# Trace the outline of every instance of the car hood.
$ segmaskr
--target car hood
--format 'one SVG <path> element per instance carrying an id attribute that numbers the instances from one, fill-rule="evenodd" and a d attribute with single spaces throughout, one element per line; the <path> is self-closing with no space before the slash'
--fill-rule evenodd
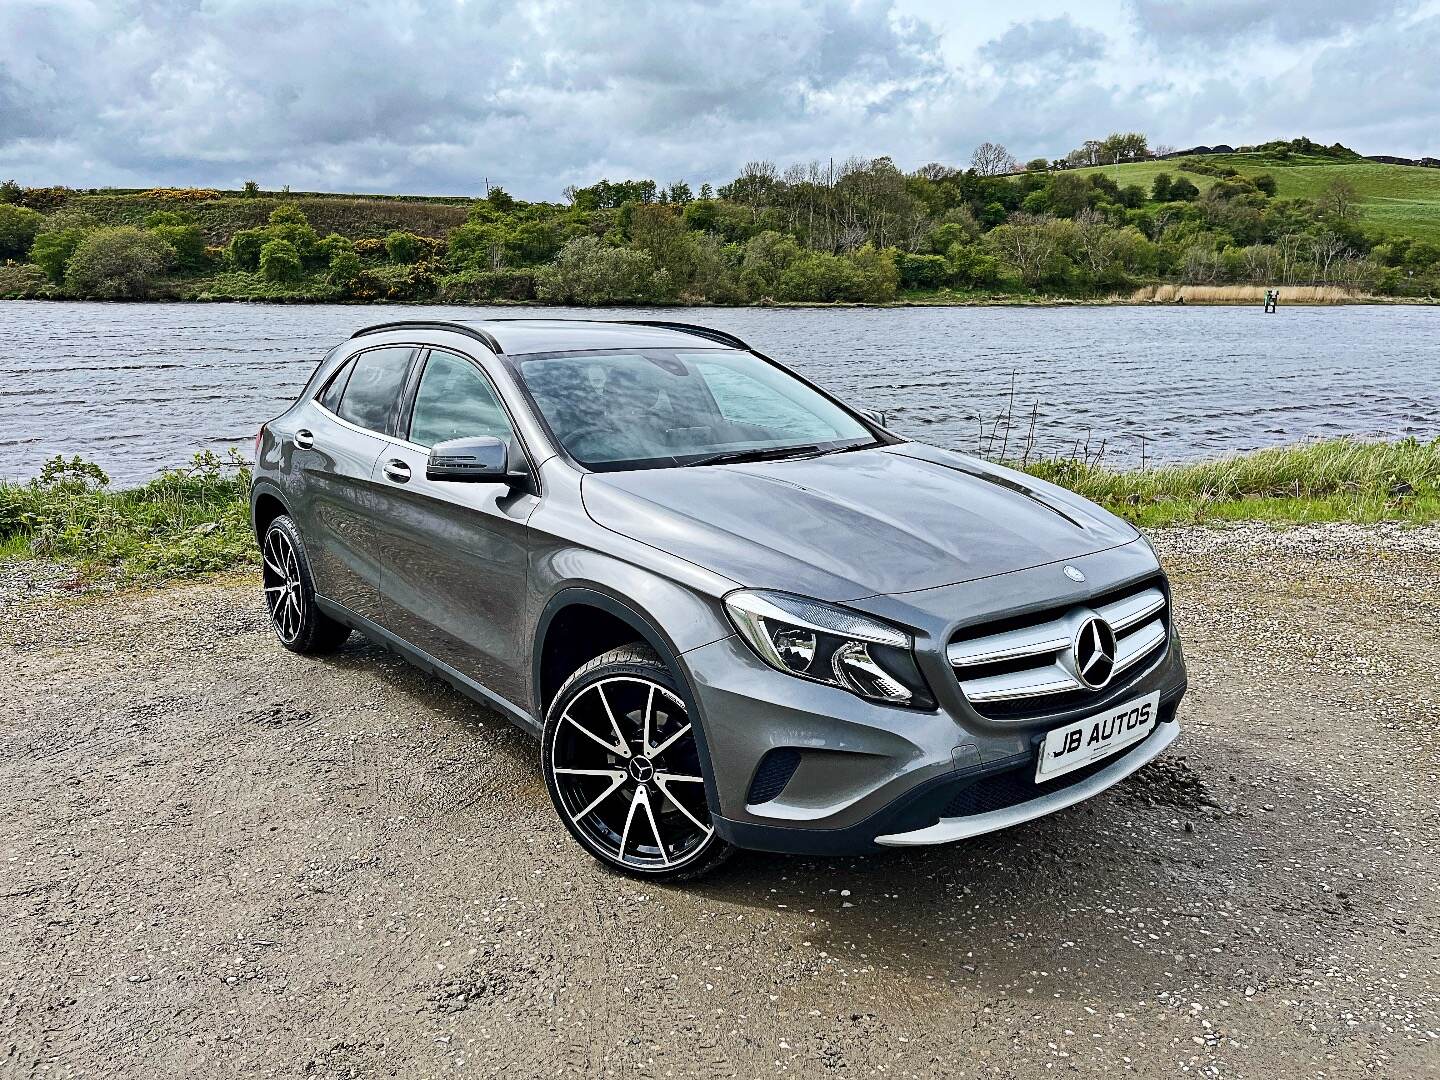
<path id="1" fill-rule="evenodd" d="M 835 601 L 929 589 L 1082 556 L 1133 541 L 1139 534 L 1129 524 L 1068 491 L 991 463 L 919 444 L 907 443 L 813 458 L 673 469 L 587 474 L 581 482 L 586 513 L 599 525 L 677 556 L 748 587 L 780 590 Z"/>

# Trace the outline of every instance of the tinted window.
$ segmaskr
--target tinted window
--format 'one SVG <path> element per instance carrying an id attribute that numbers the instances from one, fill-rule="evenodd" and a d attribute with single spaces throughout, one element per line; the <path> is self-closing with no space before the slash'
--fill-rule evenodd
<path id="1" fill-rule="evenodd" d="M 874 443 L 870 431 L 843 408 L 788 373 L 750 353 L 721 350 L 698 352 L 640 350 L 632 352 L 571 354 L 520 360 L 521 375 L 549 428 L 574 459 L 594 469 L 669 467 L 721 453 L 779 450 L 789 446 L 831 448 Z"/>
<path id="2" fill-rule="evenodd" d="M 508 442 L 513 433 L 508 418 L 487 380 L 470 362 L 456 355 L 443 352 L 432 352 L 425 366 L 416 395 L 410 431 L 410 441 L 428 448 L 448 440 L 465 437 L 492 436 Z"/>
<path id="3" fill-rule="evenodd" d="M 319 398 L 320 404 L 331 412 L 337 412 L 352 366 L 352 362 L 345 362 L 332 377 Z"/>
<path id="4" fill-rule="evenodd" d="M 353 363 L 337 412 L 341 417 L 358 426 L 383 432 L 399 397 L 413 350 L 407 347 L 396 347 L 370 350 L 359 355 Z"/>

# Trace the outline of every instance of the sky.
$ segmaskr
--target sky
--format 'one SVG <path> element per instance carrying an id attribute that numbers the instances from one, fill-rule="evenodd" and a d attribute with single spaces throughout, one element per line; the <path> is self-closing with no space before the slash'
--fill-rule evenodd
<path id="1" fill-rule="evenodd" d="M 557 200 L 567 185 L 635 177 L 720 185 L 750 160 L 792 162 L 887 155 L 906 171 L 932 161 L 964 166 L 981 141 L 1001 142 L 1020 159 L 1055 156 L 1115 130 L 1143 130 L 1154 145 L 1241 144 L 1304 135 L 1371 154 L 1440 155 L 1440 0 L 1088 0 L 1064 6 L 1017 0 L 1001 4 L 938 0 L 728 0 L 724 3 L 531 0 L 0 0 L 0 175 L 28 185 L 237 187 L 250 178 L 271 189 L 474 195 L 498 184 L 519 198 Z"/>

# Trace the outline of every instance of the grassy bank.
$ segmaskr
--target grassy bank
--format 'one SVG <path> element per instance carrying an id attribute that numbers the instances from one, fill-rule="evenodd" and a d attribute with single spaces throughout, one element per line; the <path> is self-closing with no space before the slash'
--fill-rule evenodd
<path id="1" fill-rule="evenodd" d="M 81 580 L 109 577 L 125 583 L 156 584 L 256 562 L 248 520 L 248 470 L 241 459 L 201 454 L 188 467 L 167 472 L 139 488 L 114 490 L 98 467 L 76 459 L 51 461 L 37 480 L 21 485 L 0 483 L 0 559 L 40 558 L 74 565 Z M 1440 443 L 1410 440 L 1378 443 L 1337 440 L 1270 449 L 1210 462 L 1127 471 L 1110 471 L 1071 458 L 1028 463 L 1028 472 L 1073 489 L 1143 527 L 1249 520 L 1282 523 L 1405 521 L 1415 523 L 1440 520 Z"/>

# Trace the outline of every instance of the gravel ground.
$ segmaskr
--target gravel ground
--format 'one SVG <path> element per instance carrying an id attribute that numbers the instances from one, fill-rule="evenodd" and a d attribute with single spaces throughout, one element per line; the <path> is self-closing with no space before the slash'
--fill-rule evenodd
<path id="1" fill-rule="evenodd" d="M 151 592 L 70 599 L 61 572 L 30 565 L 0 575 L 4 716 L 0 721 L 0 1076 L 38 1076 L 845 1075 L 1023 1077 L 1063 1073 L 1276 1078 L 1440 1076 L 1440 531 L 1334 527 L 1279 531 L 1248 526 L 1162 533 L 1193 679 L 1175 752 L 1090 803 L 1008 832 L 941 849 L 828 861 L 743 854 L 714 878 L 682 888 L 646 886 L 609 874 L 579 853 L 551 812 L 532 743 L 515 729 L 359 640 L 323 663 L 287 655 L 269 638 L 249 575 Z"/>

